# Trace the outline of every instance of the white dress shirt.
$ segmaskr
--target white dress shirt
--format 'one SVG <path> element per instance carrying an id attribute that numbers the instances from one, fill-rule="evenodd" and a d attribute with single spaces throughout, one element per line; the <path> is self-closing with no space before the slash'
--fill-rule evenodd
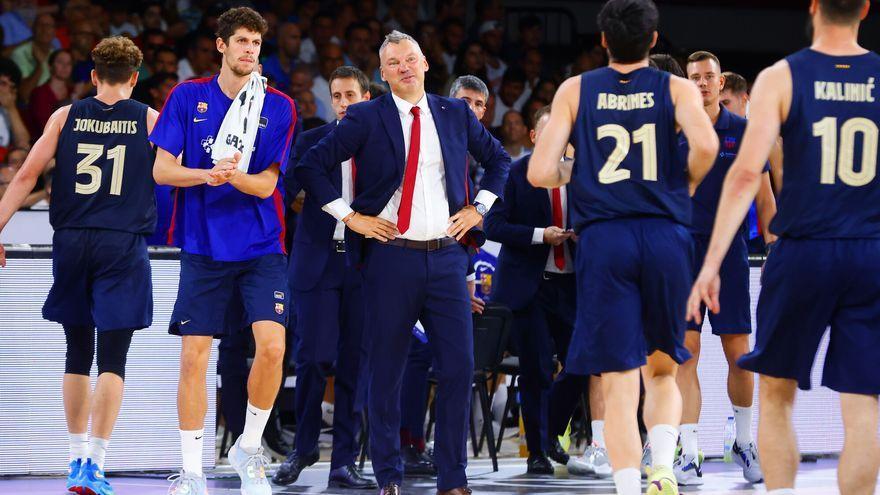
<path id="1" fill-rule="evenodd" d="M 565 267 L 561 270 L 556 266 L 553 247 L 551 246 L 545 266 L 545 271 L 555 273 L 574 273 L 574 268 L 573 261 L 567 241 L 562 244 L 565 262 Z M 563 230 L 568 224 L 566 187 L 564 184 L 560 189 Z M 544 234 L 545 228 L 535 228 L 533 233 L 532 244 L 544 244 Z M 551 208 L 551 217 L 552 215 L 552 189 L 547 190 Z"/>
<path id="2" fill-rule="evenodd" d="M 407 231 L 397 238 L 416 240 L 431 240 L 448 237 L 447 231 L 451 223 L 449 219 L 452 213 L 449 209 L 446 187 L 445 170 L 439 138 L 434 120 L 425 95 L 414 105 L 400 98 L 392 93 L 393 100 L 397 108 L 403 132 L 405 154 L 409 153 L 411 129 L 414 118 L 411 112 L 412 107 L 418 106 L 420 110 L 420 147 L 417 174 L 414 185 L 410 225 Z M 403 186 L 402 182 L 382 211 L 378 216 L 392 223 L 397 224 Z M 343 197 L 325 205 L 322 209 L 334 216 L 337 220 L 341 220 L 353 211 L 350 207 L 350 202 Z M 497 196 L 486 189 L 477 194 L 475 200 L 490 209 Z"/>

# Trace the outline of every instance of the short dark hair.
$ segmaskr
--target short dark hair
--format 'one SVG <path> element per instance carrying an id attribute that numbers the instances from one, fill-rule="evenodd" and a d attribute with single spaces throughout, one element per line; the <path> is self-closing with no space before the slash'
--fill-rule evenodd
<path id="1" fill-rule="evenodd" d="M 47 62 L 50 67 L 52 66 L 59 55 L 63 53 L 67 53 L 67 54 L 72 56 L 71 51 L 67 49 L 62 48 L 54 51 L 49 55 Z"/>
<path id="2" fill-rule="evenodd" d="M 620 63 L 632 63 L 640 61 L 647 57 L 653 40 L 653 36 L 659 25 L 659 13 L 656 6 L 652 0 L 608 0 L 601 9 L 597 18 L 599 29 L 604 35 L 611 58 Z"/>
<path id="3" fill-rule="evenodd" d="M 158 35 L 164 37 L 162 38 L 167 38 L 167 34 L 163 31 L 153 28 L 146 28 L 141 34 L 141 40 L 145 40 L 151 36 L 156 36 Z"/>
<path id="4" fill-rule="evenodd" d="M 152 75 L 148 80 L 148 89 L 153 89 L 159 87 L 167 81 L 171 80 L 178 83 L 179 79 L 178 74 L 170 72 L 159 72 Z"/>
<path id="5" fill-rule="evenodd" d="M 508 67 L 505 71 L 503 75 L 501 84 L 509 83 L 513 83 L 517 82 L 525 84 L 527 81 L 527 77 L 525 73 L 521 68 L 517 67 Z"/>
<path id="6" fill-rule="evenodd" d="M 243 27 L 252 32 L 259 33 L 262 37 L 267 32 L 268 26 L 264 18 L 256 11 L 248 7 L 236 7 L 228 10 L 218 17 L 216 36 L 222 39 L 224 43 L 228 44 L 230 36 L 238 29 Z"/>
<path id="7" fill-rule="evenodd" d="M 551 105 L 547 105 L 542 107 L 536 111 L 533 117 L 533 124 L 532 128 L 536 128 L 538 123 L 545 115 L 549 115 L 551 111 Z"/>
<path id="8" fill-rule="evenodd" d="M 712 53 L 708 51 L 697 51 L 688 56 L 687 62 L 688 64 L 708 60 L 713 60 L 719 68 L 721 67 L 720 60 L 717 56 Z"/>
<path id="9" fill-rule="evenodd" d="M 530 14 L 520 18 L 518 24 L 518 29 L 520 32 L 534 27 L 542 27 L 542 23 L 539 17 L 533 14 Z"/>
<path id="10" fill-rule="evenodd" d="M 846 25 L 851 24 L 859 20 L 859 16 L 867 0 L 819 0 L 818 3 L 824 19 L 833 24 L 841 24 Z"/>
<path id="11" fill-rule="evenodd" d="M 343 65 L 334 70 L 329 77 L 328 86 L 330 86 L 335 79 L 346 79 L 350 78 L 356 80 L 361 90 L 361 93 L 364 94 L 368 92 L 370 88 L 370 82 L 368 77 L 357 67 Z"/>
<path id="12" fill-rule="evenodd" d="M 17 87 L 20 84 L 22 76 L 21 71 L 16 64 L 11 59 L 5 58 L 0 57 L 0 77 L 4 76 L 8 77 Z"/>
<path id="13" fill-rule="evenodd" d="M 378 97 L 388 93 L 387 87 L 383 84 L 374 81 L 370 83 L 370 90 L 371 98 L 374 99 Z"/>
<path id="14" fill-rule="evenodd" d="M 748 81 L 741 75 L 730 71 L 722 73 L 725 79 L 723 90 L 727 90 L 735 94 L 744 94 L 748 93 Z"/>
<path id="15" fill-rule="evenodd" d="M 155 49 L 154 53 L 154 57 L 157 58 L 160 53 L 170 53 L 174 55 L 177 59 L 178 55 L 177 52 L 171 48 L 163 45 Z"/>
<path id="16" fill-rule="evenodd" d="M 103 39 L 97 44 L 91 53 L 98 79 L 108 84 L 120 84 L 128 81 L 132 74 L 138 70 L 143 61 L 143 55 L 139 48 L 128 38 L 121 36 L 116 36 Z"/>
<path id="17" fill-rule="evenodd" d="M 369 34 L 371 31 L 369 25 L 363 22 L 358 21 L 350 23 L 345 32 L 345 39 L 348 40 L 351 36 L 354 31 L 358 29 L 366 30 Z"/>
<path id="18" fill-rule="evenodd" d="M 664 54 L 654 54 L 649 57 L 649 64 L 661 71 L 667 72 L 680 77 L 686 78 L 686 74 L 677 60 L 672 56 L 668 54 Z"/>

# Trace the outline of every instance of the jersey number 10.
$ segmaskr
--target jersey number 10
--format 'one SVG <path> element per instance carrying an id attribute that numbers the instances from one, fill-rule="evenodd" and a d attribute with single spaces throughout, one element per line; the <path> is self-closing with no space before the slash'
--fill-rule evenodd
<path id="1" fill-rule="evenodd" d="M 599 183 L 610 184 L 629 179 L 631 175 L 631 170 L 617 168 L 629 153 L 631 143 L 642 143 L 643 181 L 657 181 L 657 173 L 656 125 L 649 122 L 632 133 L 632 139 L 628 130 L 619 124 L 607 124 L 599 127 L 597 136 L 599 140 L 610 137 L 615 139 L 615 147 L 598 174 Z"/>
<path id="2" fill-rule="evenodd" d="M 863 186 L 871 182 L 876 175 L 878 144 L 878 127 L 874 122 L 868 119 L 859 117 L 849 119 L 844 122 L 838 134 L 837 117 L 826 117 L 813 124 L 813 136 L 821 138 L 821 163 L 820 184 L 835 184 L 837 175 L 844 184 L 855 187 Z M 855 172 L 854 168 L 855 134 L 860 132 L 863 136 L 862 145 L 861 168 L 859 172 Z"/>
<path id="3" fill-rule="evenodd" d="M 104 145 L 79 143 L 77 147 L 77 153 L 86 155 L 76 166 L 76 175 L 89 175 L 89 182 L 84 184 L 76 181 L 75 192 L 79 194 L 89 195 L 97 192 L 102 182 L 102 168 L 94 164 L 104 154 Z M 118 196 L 122 194 L 122 180 L 124 168 L 126 145 L 118 145 L 107 150 L 107 159 L 113 159 L 110 194 Z"/>

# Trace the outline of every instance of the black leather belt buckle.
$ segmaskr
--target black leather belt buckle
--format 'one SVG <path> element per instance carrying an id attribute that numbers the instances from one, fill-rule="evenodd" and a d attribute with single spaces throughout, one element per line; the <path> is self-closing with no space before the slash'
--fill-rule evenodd
<path id="1" fill-rule="evenodd" d="M 340 253 L 345 253 L 346 251 L 346 245 L 344 240 L 334 240 L 334 248 L 335 252 Z"/>

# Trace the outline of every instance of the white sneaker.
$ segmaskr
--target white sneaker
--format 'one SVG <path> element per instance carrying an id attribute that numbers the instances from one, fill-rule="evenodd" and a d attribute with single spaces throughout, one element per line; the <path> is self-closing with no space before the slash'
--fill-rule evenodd
<path id="1" fill-rule="evenodd" d="M 594 471 L 592 467 L 589 463 L 589 459 L 587 454 L 590 448 L 589 446 L 582 456 L 570 456 L 566 466 L 569 473 L 570 474 L 581 476 L 589 476 L 594 474 Z"/>
<path id="2" fill-rule="evenodd" d="M 763 480 L 763 476 L 757 451 L 754 442 L 750 442 L 746 448 L 742 448 L 738 443 L 734 442 L 732 449 L 732 456 L 735 462 L 742 468 L 744 478 L 751 483 L 758 483 Z"/>
<path id="3" fill-rule="evenodd" d="M 675 476 L 679 485 L 686 486 L 698 486 L 704 483 L 702 476 L 702 456 L 695 456 L 682 454 L 676 458 L 673 467 Z"/>
<path id="4" fill-rule="evenodd" d="M 263 455 L 263 450 L 261 446 L 255 454 L 248 454 L 239 447 L 240 437 L 230 449 L 228 455 L 229 462 L 241 479 L 241 495 L 272 495 L 272 488 L 266 476 L 265 471 L 269 464 L 269 459 Z"/>
<path id="5" fill-rule="evenodd" d="M 584 456 L 587 464 L 593 472 L 593 475 L 599 478 L 608 478 L 612 476 L 613 472 L 606 449 L 599 447 L 594 443 L 585 449 Z"/>
<path id="6" fill-rule="evenodd" d="M 206 484 L 207 482 L 205 474 L 199 476 L 182 471 L 181 472 L 168 478 L 172 483 L 166 495 L 208 495 Z"/>
<path id="7" fill-rule="evenodd" d="M 644 445 L 643 452 L 640 467 L 641 473 L 641 478 L 646 479 L 651 475 L 651 468 L 652 460 L 651 447 L 649 441 Z"/>

